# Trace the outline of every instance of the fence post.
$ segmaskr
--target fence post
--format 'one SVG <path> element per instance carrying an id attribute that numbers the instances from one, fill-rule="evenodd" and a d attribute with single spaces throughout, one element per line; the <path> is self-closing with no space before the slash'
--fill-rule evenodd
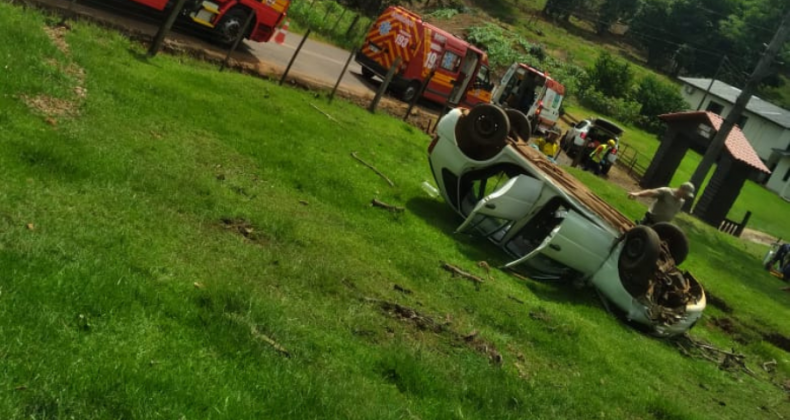
<path id="1" fill-rule="evenodd" d="M 389 69 L 387 74 L 384 80 L 380 86 L 373 100 L 368 108 L 369 112 L 374 113 L 382 96 L 387 89 L 395 73 L 400 65 L 401 61 L 401 57 L 396 57 L 395 61 Z"/>
<path id="2" fill-rule="evenodd" d="M 329 97 L 329 103 L 331 103 L 341 82 L 341 81 L 345 74 L 352 59 L 355 55 L 357 51 L 356 46 L 349 55 L 347 60 Z"/>
<path id="3" fill-rule="evenodd" d="M 415 96 L 410 102 L 405 115 L 402 120 L 407 121 L 416 103 L 422 96 L 428 85 L 436 73 L 436 69 L 432 69 L 427 78 L 422 83 L 419 90 Z"/>
<path id="4" fill-rule="evenodd" d="M 352 21 L 345 33 L 345 38 L 348 39 L 352 31 L 357 24 L 360 19 L 360 15 L 356 14 L 352 20 Z"/>
<path id="5" fill-rule="evenodd" d="M 329 33 L 334 33 L 334 29 L 335 30 L 347 11 L 348 10 L 344 8 L 341 14 L 338 18 L 335 23 L 329 31 Z"/>
<path id="6" fill-rule="evenodd" d="M 282 85 L 286 78 L 296 58 L 312 30 L 313 29 L 308 29 L 300 42 L 286 68 L 284 73 L 279 81 L 279 85 Z"/>
<path id="7" fill-rule="evenodd" d="M 223 62 L 220 67 L 219 71 L 222 72 L 227 65 L 233 53 L 238 47 L 247 32 L 248 29 L 251 24 L 255 14 L 251 12 L 249 13 L 241 30 L 234 41 L 232 45 L 228 51 L 226 56 Z"/>
<path id="8" fill-rule="evenodd" d="M 165 38 L 169 32 L 178 15 L 183 10 L 186 0 L 177 0 L 177 2 L 166 19 L 160 27 L 150 47 L 147 55 L 150 57 L 154 57 L 158 52 Z"/>
<path id="9" fill-rule="evenodd" d="M 751 216 L 751 211 L 747 211 L 742 221 L 738 226 L 735 232 L 735 237 L 740 237 L 749 220 Z"/>

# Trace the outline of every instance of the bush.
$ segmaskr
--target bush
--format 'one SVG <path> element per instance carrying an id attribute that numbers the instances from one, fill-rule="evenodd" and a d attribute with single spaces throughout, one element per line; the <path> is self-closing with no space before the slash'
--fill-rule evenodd
<path id="1" fill-rule="evenodd" d="M 665 83 L 652 76 L 645 76 L 641 81 L 634 95 L 634 99 L 642 105 L 641 115 L 650 118 L 663 114 L 685 110 L 689 108 L 688 104 L 681 95 L 678 88 L 671 84 Z"/>
<path id="2" fill-rule="evenodd" d="M 596 90 L 591 86 L 579 92 L 577 96 L 582 104 L 600 114 L 613 117 L 622 122 L 632 124 L 637 124 L 640 120 L 641 105 L 639 103 L 622 98 L 612 98 Z"/>
<path id="3" fill-rule="evenodd" d="M 600 54 L 593 67 L 588 70 L 588 83 L 598 91 L 608 96 L 619 98 L 627 98 L 631 92 L 634 76 L 632 69 L 628 63 L 617 61 L 609 52 L 604 52 Z"/>

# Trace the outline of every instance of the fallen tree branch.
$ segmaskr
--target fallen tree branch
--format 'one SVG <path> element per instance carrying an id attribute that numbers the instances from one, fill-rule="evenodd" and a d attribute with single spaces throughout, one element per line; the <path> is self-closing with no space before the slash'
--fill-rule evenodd
<path id="1" fill-rule="evenodd" d="M 311 103 L 310 106 L 312 107 L 324 115 L 330 120 L 334 122 L 339 123 L 339 121 L 334 118 L 329 114 L 319 108 L 315 105 Z"/>
<path id="2" fill-rule="evenodd" d="M 378 175 L 384 179 L 391 187 L 394 187 L 395 185 L 390 179 L 376 168 L 363 160 L 356 155 L 356 152 L 351 152 L 351 156 L 358 161 L 372 170 Z"/>
<path id="3" fill-rule="evenodd" d="M 453 265 L 442 261 L 442 268 L 450 272 L 455 275 L 465 278 L 477 284 L 481 284 L 485 281 L 479 277 L 465 271 Z"/>
<path id="4" fill-rule="evenodd" d="M 399 213 L 403 212 L 406 210 L 402 207 L 394 206 L 383 202 L 376 199 L 371 200 L 371 206 L 386 209 L 392 212 Z"/>

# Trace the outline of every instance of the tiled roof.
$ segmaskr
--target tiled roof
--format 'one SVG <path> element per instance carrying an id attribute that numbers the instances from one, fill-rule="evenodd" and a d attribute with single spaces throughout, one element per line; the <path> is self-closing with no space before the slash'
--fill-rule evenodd
<path id="1" fill-rule="evenodd" d="M 771 173 L 770 171 L 760 159 L 738 126 L 737 125 L 732 128 L 725 142 L 725 146 L 728 152 L 737 160 L 743 162 L 756 169 L 766 173 Z M 718 115 L 711 112 L 703 111 L 697 111 L 695 112 L 683 112 L 660 115 L 659 118 L 664 121 L 697 120 L 701 122 L 707 122 L 714 130 L 718 131 L 723 123 L 723 119 Z"/>
<path id="2" fill-rule="evenodd" d="M 777 106 L 758 97 L 752 96 L 747 105 L 747 110 L 779 125 L 785 128 L 790 128 L 790 111 Z M 712 87 L 710 93 L 729 102 L 730 104 L 734 104 L 741 90 L 737 88 L 717 80 L 711 85 L 711 80 L 712 79 L 679 77 L 679 79 L 684 82 L 701 90 L 706 91 L 710 85 Z"/>

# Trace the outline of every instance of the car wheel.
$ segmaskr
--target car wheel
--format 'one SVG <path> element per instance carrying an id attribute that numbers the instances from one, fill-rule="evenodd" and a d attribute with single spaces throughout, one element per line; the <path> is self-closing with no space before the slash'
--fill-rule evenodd
<path id="1" fill-rule="evenodd" d="M 510 130 L 509 134 L 516 139 L 520 139 L 525 142 L 529 141 L 531 130 L 531 124 L 525 115 L 521 112 L 515 109 L 508 109 L 506 112 L 508 120 L 510 124 Z"/>
<path id="2" fill-rule="evenodd" d="M 405 102 L 411 103 L 411 101 L 415 99 L 419 93 L 421 85 L 419 81 L 414 80 L 408 83 L 408 84 L 401 94 L 401 99 Z"/>
<path id="3" fill-rule="evenodd" d="M 217 40 L 224 45 L 231 45 L 235 40 L 243 29 L 243 26 L 246 21 L 248 16 L 248 12 L 240 8 L 236 8 L 225 14 L 219 23 L 215 28 Z"/>
<path id="4" fill-rule="evenodd" d="M 680 228 L 673 224 L 665 222 L 661 222 L 650 226 L 657 234 L 661 241 L 666 242 L 669 249 L 670 254 L 675 262 L 675 265 L 679 265 L 686 260 L 689 250 L 689 243 L 687 238 L 683 231 Z"/>
<path id="5" fill-rule="evenodd" d="M 625 242 L 619 260 L 621 279 L 626 290 L 634 296 L 641 296 L 646 292 L 649 286 L 649 282 L 655 272 L 660 251 L 660 240 L 657 233 L 648 226 L 638 226 L 625 233 Z"/>
<path id="6" fill-rule="evenodd" d="M 362 68 L 361 66 L 361 73 L 364 78 L 368 79 L 372 79 L 375 75 L 375 74 L 372 70 L 368 68 L 363 66 Z"/>
<path id="7" fill-rule="evenodd" d="M 467 115 L 459 119 L 455 129 L 456 139 L 459 149 L 469 158 L 477 160 L 487 160 L 499 153 L 505 146 L 510 127 L 507 115 L 504 110 L 494 105 L 488 104 L 478 104 Z"/>

